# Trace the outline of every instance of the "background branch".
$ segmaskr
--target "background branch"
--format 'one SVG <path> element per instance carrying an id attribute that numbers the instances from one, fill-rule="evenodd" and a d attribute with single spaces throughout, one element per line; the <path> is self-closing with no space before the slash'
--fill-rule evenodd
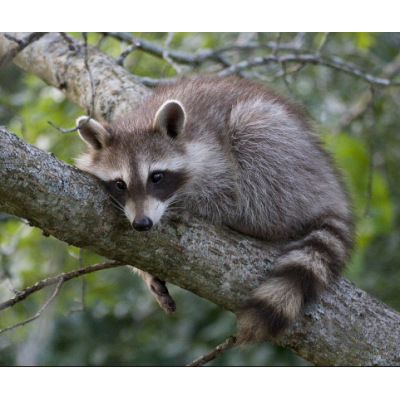
<path id="1" fill-rule="evenodd" d="M 301 54 L 297 55 L 289 54 L 278 56 L 272 54 L 264 57 L 258 57 L 248 60 L 242 61 L 230 67 L 225 69 L 218 73 L 219 76 L 227 76 L 249 68 L 265 65 L 272 63 L 283 64 L 289 63 L 318 64 L 328 67 L 364 80 L 368 83 L 383 86 L 396 86 L 400 85 L 400 81 L 396 80 L 391 80 L 384 78 L 376 77 L 368 73 L 363 72 L 355 65 L 345 61 L 337 57 L 324 57 L 312 54 Z"/>
<path id="2" fill-rule="evenodd" d="M 82 268 L 67 273 L 63 273 L 56 276 L 39 281 L 33 285 L 26 288 L 22 290 L 17 292 L 13 298 L 0 304 L 0 311 L 9 308 L 22 301 L 32 294 L 46 287 L 51 286 L 61 281 L 66 282 L 72 279 L 94 272 L 106 269 L 114 268 L 119 266 L 123 264 L 114 261 L 105 262 Z"/>
<path id="3" fill-rule="evenodd" d="M 91 112 L 92 92 L 90 75 L 81 71 L 85 71 L 85 47 L 83 42 L 68 35 L 69 43 L 61 34 L 52 33 L 44 36 L 40 40 L 33 43 L 15 56 L 13 62 L 22 69 L 37 76 L 49 85 L 58 88 L 73 102 L 79 105 L 89 116 Z M 94 118 L 100 120 L 113 120 L 123 115 L 140 101 L 150 91 L 136 80 L 111 57 L 104 53 L 96 47 L 88 46 L 88 54 L 87 58 L 91 68 L 96 95 L 94 107 Z M 15 45 L 4 34 L 0 34 L 0 57 L 9 51 Z M 11 35 L 17 38 L 24 38 L 26 34 L 17 33 Z M 71 42 L 77 50 L 71 50 Z"/>
<path id="4" fill-rule="evenodd" d="M 0 69 L 6 65 L 9 62 L 19 53 L 23 50 L 29 45 L 35 41 L 36 41 L 46 34 L 46 32 L 40 33 L 42 32 L 34 32 L 23 38 L 18 38 L 4 33 L 4 37 L 13 42 L 17 43 L 17 46 L 10 48 L 0 59 Z"/>
<path id="5" fill-rule="evenodd" d="M 64 278 L 62 274 L 58 279 L 56 288 L 53 294 L 39 311 L 33 316 L 21 322 L 17 323 L 13 325 L 0 330 L 0 333 L 6 332 L 16 328 L 20 326 L 22 326 L 39 318 L 43 313 L 59 294 L 62 285 L 65 281 L 64 282 Z"/>

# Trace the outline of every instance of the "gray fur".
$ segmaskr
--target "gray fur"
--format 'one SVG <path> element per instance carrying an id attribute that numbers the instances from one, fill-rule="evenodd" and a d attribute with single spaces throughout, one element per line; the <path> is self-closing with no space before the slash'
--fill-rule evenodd
<path id="1" fill-rule="evenodd" d="M 178 201 L 194 214 L 228 226 L 242 233 L 266 240 L 293 240 L 277 261 L 274 273 L 250 297 L 248 305 L 239 315 L 240 339 L 244 341 L 261 340 L 271 334 L 275 335 L 291 324 L 309 298 L 313 300 L 338 274 L 348 259 L 353 237 L 353 219 L 347 196 L 329 157 L 313 134 L 313 127 L 302 110 L 268 88 L 243 80 L 231 78 L 200 77 L 193 79 L 183 79 L 174 84 L 159 86 L 148 99 L 124 118 L 110 125 L 103 125 L 107 133 L 100 141 L 98 125 L 92 127 L 96 139 L 90 139 L 90 120 L 81 136 L 88 144 L 86 153 L 77 160 L 78 167 L 106 180 L 124 179 L 128 188 L 125 211 L 131 222 L 140 218 L 154 218 L 156 223 L 170 203 Z M 163 170 L 172 171 L 180 182 L 164 184 L 163 192 L 148 181 L 152 173 Z"/>

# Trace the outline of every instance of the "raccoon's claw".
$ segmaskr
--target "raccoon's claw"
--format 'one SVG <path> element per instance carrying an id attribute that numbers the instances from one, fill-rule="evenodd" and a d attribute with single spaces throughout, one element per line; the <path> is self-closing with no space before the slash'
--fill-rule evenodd
<path id="1" fill-rule="evenodd" d="M 174 301 L 170 295 L 166 286 L 165 287 L 165 282 L 156 277 L 152 277 L 149 282 L 148 286 L 151 292 L 159 304 L 162 309 L 167 313 L 173 313 L 176 309 L 176 305 Z"/>

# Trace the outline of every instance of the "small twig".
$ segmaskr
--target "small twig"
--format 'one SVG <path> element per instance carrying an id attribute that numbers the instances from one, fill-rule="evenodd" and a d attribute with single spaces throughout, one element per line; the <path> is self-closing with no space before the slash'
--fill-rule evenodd
<path id="1" fill-rule="evenodd" d="M 227 67 L 231 67 L 231 62 L 226 58 L 224 54 L 234 51 L 245 50 L 254 50 L 266 48 L 289 51 L 298 52 L 302 43 L 301 39 L 297 38 L 292 43 L 281 43 L 278 45 L 274 42 L 261 43 L 259 42 L 248 42 L 239 44 L 235 44 L 215 49 L 201 49 L 195 53 L 186 52 L 174 50 L 169 50 L 168 55 L 173 61 L 183 64 L 194 66 L 198 66 L 208 60 L 218 61 L 223 65 Z M 107 35 L 129 43 L 135 44 L 136 48 L 153 55 L 163 58 L 164 47 L 163 47 L 141 38 L 135 37 L 132 34 L 124 32 L 108 32 Z"/>
<path id="2" fill-rule="evenodd" d="M 202 366 L 211 361 L 215 359 L 223 353 L 237 346 L 237 338 L 234 336 L 229 336 L 227 340 L 222 344 L 219 345 L 215 348 L 206 354 L 197 359 L 186 366 Z"/>
<path id="3" fill-rule="evenodd" d="M 326 43 L 329 32 L 325 32 L 318 47 L 315 52 L 315 56 L 320 56 L 322 50 Z"/>
<path id="4" fill-rule="evenodd" d="M 391 62 L 384 67 L 383 72 L 383 76 L 387 78 L 389 78 L 398 72 L 399 72 L 400 68 L 400 52 Z"/>
<path id="5" fill-rule="evenodd" d="M 280 32 L 278 32 L 275 41 L 275 47 L 273 47 L 271 54 L 274 55 L 276 55 L 279 49 L 279 45 L 282 37 L 282 33 Z"/>
<path id="6" fill-rule="evenodd" d="M 53 127 L 59 131 L 64 134 L 73 132 L 79 130 L 77 129 L 81 129 L 86 123 L 88 123 L 91 118 L 92 117 L 88 117 L 86 120 L 82 121 L 79 125 L 69 129 L 64 129 L 51 122 L 52 121 L 47 121 L 47 123 L 48 123 L 53 126 Z"/>
<path id="7" fill-rule="evenodd" d="M 17 54 L 23 50 L 30 44 L 39 39 L 48 32 L 35 32 L 30 34 L 26 37 L 21 39 L 16 38 L 10 35 L 6 34 L 5 35 L 6 38 L 17 43 L 18 45 L 12 49 L 7 52 L 0 60 L 0 68 L 1 68 L 11 61 Z"/>
<path id="8" fill-rule="evenodd" d="M 182 69 L 180 68 L 178 64 L 175 63 L 169 55 L 169 51 L 168 47 L 172 41 L 173 37 L 173 32 L 168 32 L 168 35 L 166 40 L 164 43 L 163 52 L 162 56 L 164 60 L 172 66 L 179 75 L 182 73 Z"/>
<path id="9" fill-rule="evenodd" d="M 342 114 L 336 123 L 331 130 L 332 134 L 336 134 L 342 131 L 344 127 L 348 126 L 355 120 L 364 114 L 369 105 L 372 100 L 371 90 L 367 89 L 362 93 L 361 93 L 356 103 L 350 106 L 348 106 L 346 112 Z"/>
<path id="10" fill-rule="evenodd" d="M 306 32 L 298 32 L 296 36 L 293 40 L 292 43 L 295 48 L 299 50 L 303 46 L 304 42 L 304 38 L 306 34 Z"/>
<path id="11" fill-rule="evenodd" d="M 65 32 L 60 32 L 60 34 L 63 38 L 68 44 L 70 50 L 75 52 L 78 51 L 78 47 L 72 40 Z"/>
<path id="12" fill-rule="evenodd" d="M 82 277 L 81 275 L 81 293 L 80 306 L 78 307 L 73 308 L 65 315 L 68 316 L 72 314 L 72 313 L 77 312 L 85 311 L 86 309 L 85 297 L 86 291 L 86 278 L 84 274 Z M 79 265 L 79 270 L 83 269 L 83 249 L 79 247 L 79 253 L 78 257 Z"/>
<path id="13" fill-rule="evenodd" d="M 293 54 L 285 54 L 287 55 L 277 56 L 270 55 L 263 57 L 257 57 L 250 60 L 243 61 L 221 71 L 217 75 L 222 76 L 226 76 L 237 73 L 241 71 L 252 67 L 266 65 L 272 63 L 277 63 L 279 64 L 296 62 L 299 63 L 319 64 L 348 74 L 362 79 L 371 84 L 382 86 L 396 86 L 400 85 L 400 81 L 394 81 L 384 78 L 376 77 L 368 73 L 363 72 L 355 65 L 345 61 L 337 57 L 324 58 L 310 54 L 297 55 Z"/>
<path id="14" fill-rule="evenodd" d="M 372 94 L 372 90 L 368 87 L 359 97 L 359 99 L 356 104 L 352 105 L 351 107 L 347 107 L 347 112 L 342 115 L 337 123 L 332 129 L 332 133 L 335 134 L 339 132 L 346 126 L 350 125 L 351 122 L 358 118 L 365 113 L 370 104 L 373 99 Z M 400 52 L 390 63 L 386 65 L 382 71 L 382 77 L 389 79 L 394 75 L 400 70 Z"/>
<path id="15" fill-rule="evenodd" d="M 85 32 L 83 33 L 84 39 L 84 57 L 85 67 L 88 72 L 90 80 L 92 94 L 91 98 L 90 107 L 90 112 L 89 117 L 93 119 L 94 113 L 94 109 L 95 93 L 95 89 L 93 77 L 91 70 L 89 66 L 88 57 L 88 50 L 87 33 Z"/>
<path id="16" fill-rule="evenodd" d="M 20 291 L 11 299 L 4 302 L 0 304 L 0 311 L 8 308 L 13 306 L 17 303 L 26 299 L 30 295 L 43 288 L 49 286 L 56 284 L 62 276 L 65 282 L 77 277 L 90 273 L 106 269 L 114 268 L 125 264 L 123 264 L 117 261 L 110 261 L 102 263 L 96 264 L 80 269 L 65 273 L 63 273 L 51 278 L 47 278 L 38 282 L 34 285 L 26 288 Z"/>
<path id="17" fill-rule="evenodd" d="M 236 44 L 216 49 L 202 49 L 194 53 L 190 53 L 173 50 L 168 50 L 167 58 L 176 62 L 189 65 L 196 67 L 208 60 L 216 61 L 227 67 L 218 73 L 219 76 L 225 76 L 233 74 L 237 74 L 247 76 L 243 71 L 247 69 L 272 63 L 283 65 L 289 63 L 296 63 L 302 66 L 306 64 L 319 64 L 362 79 L 370 84 L 382 86 L 396 86 L 400 85 L 400 81 L 377 77 L 365 72 L 361 71 L 358 66 L 337 57 L 321 57 L 321 52 L 327 41 L 328 33 L 324 34 L 315 54 L 299 54 L 302 50 L 304 33 L 299 33 L 291 43 L 280 43 L 280 39 L 279 34 L 276 41 L 264 43 L 256 42 L 248 42 L 240 44 Z M 165 48 L 144 39 L 135 37 L 129 33 L 113 33 L 106 33 L 110 36 L 135 44 L 135 48 L 165 59 Z M 234 51 L 245 50 L 256 50 L 264 48 L 273 48 L 272 54 L 262 57 L 258 57 L 233 64 L 229 60 L 226 55 Z M 143 83 L 147 86 L 151 87 L 155 86 L 158 82 L 144 79 Z M 282 50 L 288 52 L 292 52 L 295 54 L 286 54 L 278 56 L 277 53 Z M 285 76 L 284 72 L 281 76 Z M 295 67 L 298 69 L 302 67 Z"/>
<path id="18" fill-rule="evenodd" d="M 164 48 L 151 42 L 141 38 L 136 37 L 129 33 L 123 32 L 107 32 L 106 34 L 108 35 L 135 45 L 137 49 L 141 50 L 159 57 L 163 59 Z M 196 64 L 196 57 L 194 54 L 173 50 L 169 50 L 168 54 L 174 61 L 183 63 L 188 64 Z"/>
<path id="19" fill-rule="evenodd" d="M 58 279 L 58 282 L 55 290 L 53 294 L 50 298 L 45 304 L 34 316 L 27 319 L 21 322 L 17 323 L 13 325 L 0 330 L 0 333 L 2 333 L 16 328 L 20 326 L 22 326 L 39 318 L 42 314 L 58 295 L 60 291 L 62 285 L 65 281 L 63 274 L 61 274 Z"/>
<path id="20" fill-rule="evenodd" d="M 371 103 L 370 101 L 372 112 L 372 126 L 370 136 L 369 163 L 368 170 L 367 193 L 366 195 L 367 201 L 363 215 L 364 217 L 368 217 L 370 209 L 372 197 L 373 185 L 374 160 L 375 150 L 376 125 L 376 115 L 375 96 L 375 92 L 373 86 L 371 86 Z"/>
<path id="21" fill-rule="evenodd" d="M 161 83 L 172 83 L 177 79 L 175 78 L 170 78 L 156 79 L 147 77 L 143 77 L 136 75 L 132 75 L 132 76 L 145 86 L 150 88 L 155 87 Z"/>
<path id="22" fill-rule="evenodd" d="M 138 48 L 138 44 L 135 42 L 131 44 L 122 52 L 120 54 L 116 59 L 116 63 L 121 66 L 123 66 L 123 63 L 126 57 L 132 52 Z"/>
<path id="23" fill-rule="evenodd" d="M 18 45 L 22 45 L 24 41 L 22 40 L 24 39 L 19 39 L 7 33 L 5 33 L 4 36 L 11 41 L 12 41 L 18 44 Z"/>
<path id="24" fill-rule="evenodd" d="M 294 99 L 294 97 L 295 97 L 292 90 L 290 86 L 290 84 L 287 71 L 286 68 L 286 64 L 281 64 L 283 80 L 286 87 L 288 91 Z"/>
<path id="25" fill-rule="evenodd" d="M 68 129 L 64 129 L 58 126 L 50 121 L 47 121 L 48 125 L 49 124 L 59 131 L 64 134 L 73 132 L 80 128 L 80 126 L 75 126 L 74 128 Z"/>

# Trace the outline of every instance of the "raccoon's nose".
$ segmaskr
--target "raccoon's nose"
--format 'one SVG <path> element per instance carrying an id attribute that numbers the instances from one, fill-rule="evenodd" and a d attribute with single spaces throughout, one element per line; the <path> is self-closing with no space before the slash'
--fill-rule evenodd
<path id="1" fill-rule="evenodd" d="M 145 217 L 143 218 L 134 220 L 132 223 L 132 227 L 133 226 L 135 230 L 140 231 L 147 231 L 151 229 L 153 225 L 153 224 L 152 220 L 147 217 Z"/>

